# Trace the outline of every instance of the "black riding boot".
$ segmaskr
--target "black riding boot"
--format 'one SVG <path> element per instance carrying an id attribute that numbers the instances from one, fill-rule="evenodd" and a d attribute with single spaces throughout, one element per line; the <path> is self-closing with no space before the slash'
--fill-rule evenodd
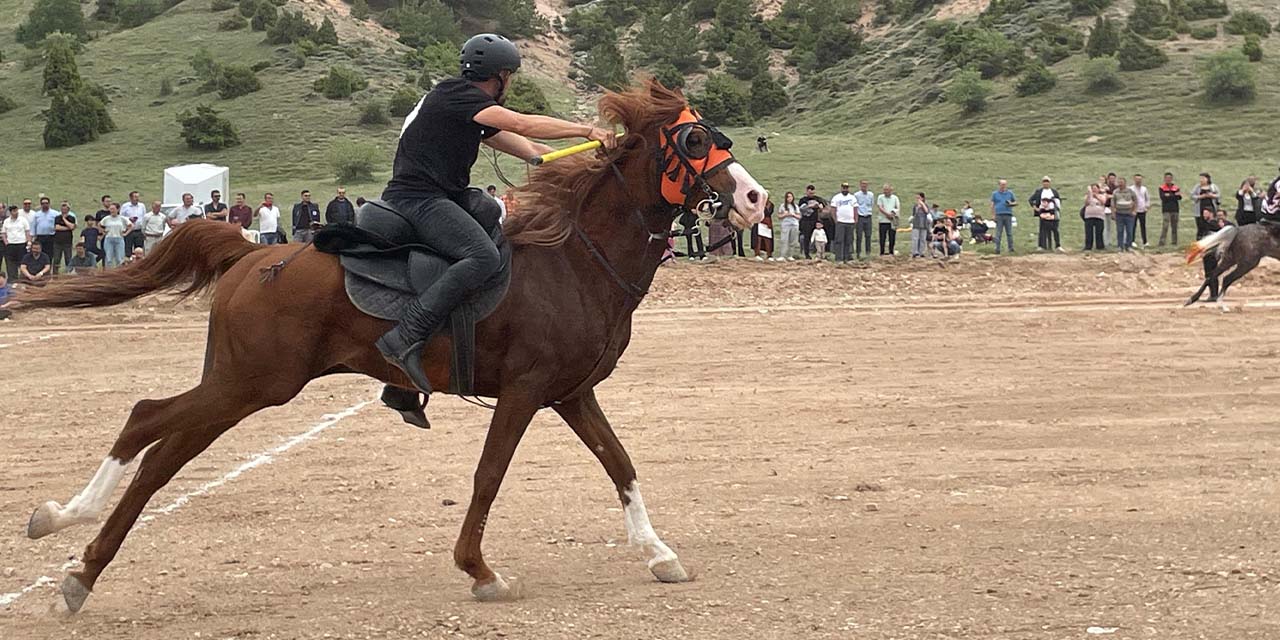
<path id="1" fill-rule="evenodd" d="M 415 300 L 406 305 L 399 324 L 376 341 L 376 346 L 387 361 L 401 369 L 420 391 L 428 395 L 433 391 L 423 366 L 423 350 L 428 340 L 440 323 L 423 308 L 420 300 Z"/>

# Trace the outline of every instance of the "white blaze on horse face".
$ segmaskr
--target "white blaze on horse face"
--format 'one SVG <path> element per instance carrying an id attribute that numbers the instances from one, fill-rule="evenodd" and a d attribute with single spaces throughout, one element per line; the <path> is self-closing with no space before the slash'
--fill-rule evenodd
<path id="1" fill-rule="evenodd" d="M 651 569 L 661 563 L 674 560 L 678 557 L 666 544 L 661 541 L 653 529 L 648 516 L 638 485 L 638 481 L 633 480 L 624 492 L 628 500 L 624 512 L 625 524 L 629 543 L 634 545 L 641 546 L 648 556 L 648 565 Z"/>
<path id="2" fill-rule="evenodd" d="M 728 166 L 728 174 L 734 179 L 736 186 L 733 196 L 734 207 L 743 219 L 747 226 L 757 224 L 763 219 L 768 197 L 768 193 L 740 163 L 734 162 Z"/>

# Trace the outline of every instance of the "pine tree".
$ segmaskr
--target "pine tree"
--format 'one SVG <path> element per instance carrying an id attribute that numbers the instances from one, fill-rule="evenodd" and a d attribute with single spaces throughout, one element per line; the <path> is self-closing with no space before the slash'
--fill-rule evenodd
<path id="1" fill-rule="evenodd" d="M 743 80 L 749 80 L 765 73 L 768 69 L 769 61 L 768 54 L 769 50 L 755 31 L 751 29 L 736 32 L 726 51 L 732 59 L 728 67 L 729 71 L 736 77 Z"/>
<path id="2" fill-rule="evenodd" d="M 358 20 L 367 20 L 370 16 L 370 9 L 366 0 L 354 0 L 351 5 L 350 16 Z"/>
<path id="3" fill-rule="evenodd" d="M 768 73 L 763 73 L 752 80 L 750 88 L 750 107 L 751 115 L 758 119 L 775 113 L 788 104 L 788 99 L 784 85 Z"/>
<path id="4" fill-rule="evenodd" d="M 1094 26 L 1089 35 L 1086 46 L 1086 52 L 1089 58 L 1095 58 L 1114 55 L 1118 51 L 1120 44 L 1120 35 L 1117 26 L 1108 18 L 1100 16 L 1095 19 Z"/>
<path id="5" fill-rule="evenodd" d="M 43 72 L 43 93 L 50 96 L 75 92 L 82 88 L 83 84 L 75 57 L 73 40 L 69 36 L 59 33 L 54 33 L 49 35 L 45 41 L 45 66 Z"/>
<path id="6" fill-rule="evenodd" d="M 36 47 L 49 33 L 60 32 L 74 36 L 82 40 L 88 37 L 83 16 L 78 0 L 37 0 L 28 14 L 27 21 L 17 27 L 15 36 L 18 41 L 30 47 Z"/>
<path id="7" fill-rule="evenodd" d="M 97 0 L 96 8 L 93 14 L 93 18 L 100 21 L 109 22 L 114 21 L 117 17 L 117 0 Z"/>
<path id="8" fill-rule="evenodd" d="M 315 43 L 321 45 L 339 45 L 339 40 L 333 23 L 327 15 L 323 20 L 318 30 L 312 38 Z"/>

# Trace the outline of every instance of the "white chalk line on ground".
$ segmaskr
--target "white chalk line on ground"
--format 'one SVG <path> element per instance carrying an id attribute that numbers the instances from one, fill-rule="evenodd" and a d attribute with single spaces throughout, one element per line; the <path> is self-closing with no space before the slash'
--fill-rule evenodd
<path id="1" fill-rule="evenodd" d="M 189 503 L 192 499 L 209 493 L 255 468 L 272 462 L 275 457 L 288 451 L 298 445 L 313 439 L 346 418 L 353 416 L 372 401 L 363 401 L 336 413 L 324 415 L 322 421 L 303 432 L 296 435 L 279 445 L 255 455 L 247 461 L 219 477 L 177 497 L 167 505 L 151 510 L 140 518 L 135 530 L 144 526 L 159 516 L 171 514 Z M 45 575 L 38 578 L 29 585 L 16 592 L 0 594 L 0 607 L 4 607 L 12 604 L 31 591 L 58 582 L 57 578 Z M 73 558 L 59 567 L 59 574 L 64 573 L 80 562 Z"/>
<path id="2" fill-rule="evenodd" d="M 43 341 L 60 336 L 62 334 L 54 333 L 50 333 L 34 337 L 21 339 L 10 343 L 0 343 L 0 349 L 11 348 L 9 347 L 19 346 L 31 343 Z"/>

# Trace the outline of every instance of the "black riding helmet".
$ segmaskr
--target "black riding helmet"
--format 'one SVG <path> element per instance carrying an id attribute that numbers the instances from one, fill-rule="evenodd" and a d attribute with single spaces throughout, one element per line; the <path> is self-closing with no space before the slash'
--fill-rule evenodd
<path id="1" fill-rule="evenodd" d="M 467 40 L 463 46 L 460 55 L 461 75 L 468 80 L 481 81 L 497 76 L 501 70 L 516 71 L 521 67 L 521 57 L 517 48 L 511 41 L 501 35 L 486 33 L 476 35 Z"/>

